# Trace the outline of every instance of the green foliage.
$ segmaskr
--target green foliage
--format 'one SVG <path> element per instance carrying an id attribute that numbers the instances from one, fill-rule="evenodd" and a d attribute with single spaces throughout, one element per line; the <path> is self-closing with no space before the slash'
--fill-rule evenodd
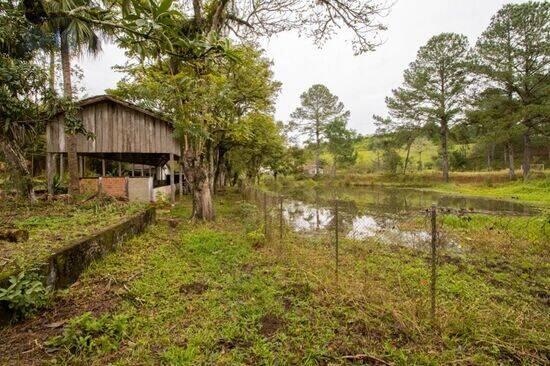
<path id="1" fill-rule="evenodd" d="M 465 170 L 468 166 L 468 161 L 467 152 L 463 149 L 457 149 L 459 150 L 454 150 L 450 152 L 449 160 L 450 168 L 454 170 L 459 171 Z"/>
<path id="2" fill-rule="evenodd" d="M 336 119 L 326 124 L 325 131 L 327 139 L 328 151 L 332 154 L 334 162 L 334 167 L 339 166 L 349 166 L 354 164 L 357 160 L 357 152 L 355 148 L 355 144 L 357 137 L 355 131 L 346 129 L 346 121 L 342 119 Z"/>
<path id="3" fill-rule="evenodd" d="M 53 182 L 52 186 L 54 194 L 59 194 L 66 193 L 67 191 L 67 187 L 65 186 L 63 181 L 63 177 L 57 174 L 53 176 Z"/>
<path id="4" fill-rule="evenodd" d="M 233 146 L 228 152 L 228 160 L 233 173 L 239 175 L 244 174 L 249 180 L 253 181 L 258 175 L 262 167 L 269 168 L 273 171 L 281 171 L 285 169 L 283 160 L 284 152 L 284 142 L 279 125 L 277 125 L 271 116 L 259 113 L 251 113 L 241 118 L 240 123 L 233 126 L 228 136 Z"/>
<path id="5" fill-rule="evenodd" d="M 238 216 L 242 221 L 244 228 L 247 233 L 257 230 L 260 225 L 260 219 L 261 217 L 260 212 L 257 206 L 246 201 L 243 201 L 238 203 Z"/>
<path id="6" fill-rule="evenodd" d="M 264 245 L 265 245 L 266 239 L 264 232 L 264 227 L 263 225 L 256 229 L 257 230 L 247 232 L 246 237 L 247 241 L 254 247 L 260 247 Z"/>
<path id="7" fill-rule="evenodd" d="M 382 163 L 383 169 L 387 172 L 391 174 L 397 174 L 397 172 L 402 163 L 402 160 L 399 154 L 393 149 L 387 149 L 383 151 L 382 158 Z"/>
<path id="8" fill-rule="evenodd" d="M 22 271 L 17 276 L 13 276 L 9 278 L 10 285 L 6 288 L 0 288 L 0 302 L 6 302 L 9 308 L 14 310 L 17 317 L 22 318 L 26 317 L 30 315 L 47 304 L 49 299 L 49 292 L 44 285 L 37 274 L 31 271 Z"/>
<path id="9" fill-rule="evenodd" d="M 498 142 L 503 142 L 510 148 L 516 135 L 523 134 L 526 142 L 524 149 L 524 163 L 530 164 L 530 157 L 528 153 L 529 141 L 533 136 L 543 136 L 544 144 L 548 144 L 549 87 L 547 79 L 550 62 L 550 3 L 546 2 L 529 1 L 525 3 L 504 5 L 491 20 L 490 24 L 477 41 L 475 49 L 475 55 L 472 70 L 480 79 L 479 85 L 482 89 L 475 101 L 469 114 L 470 120 L 477 124 L 481 131 L 480 135 Z M 526 177 L 528 169 L 524 169 L 524 176 Z"/>
<path id="10" fill-rule="evenodd" d="M 94 317 L 89 311 L 80 316 L 70 320 L 63 330 L 63 334 L 49 339 L 45 344 L 51 350 L 63 349 L 72 354 L 94 354 L 99 355 L 114 351 L 119 347 L 120 342 L 127 334 L 129 322 L 129 317 L 122 315 L 111 316 L 105 315 L 99 318 Z"/>
<path id="11" fill-rule="evenodd" d="M 320 165 L 321 144 L 326 138 L 327 126 L 337 120 L 345 124 L 349 118 L 350 112 L 346 110 L 343 103 L 339 101 L 338 97 L 332 94 L 326 86 L 319 84 L 315 84 L 301 95 L 301 106 L 296 109 L 291 115 L 292 120 L 289 124 L 289 129 L 301 135 L 306 137 L 306 142 L 312 145 L 315 152 L 316 176 Z M 333 125 L 333 138 L 336 132 Z"/>

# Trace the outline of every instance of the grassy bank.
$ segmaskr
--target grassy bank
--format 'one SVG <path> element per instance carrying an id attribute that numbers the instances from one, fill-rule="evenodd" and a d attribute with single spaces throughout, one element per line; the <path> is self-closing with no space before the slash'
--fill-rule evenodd
<path id="1" fill-rule="evenodd" d="M 72 240 L 83 237 L 115 223 L 135 213 L 145 206 L 141 204 L 130 204 L 109 199 L 96 199 L 86 200 L 80 196 L 74 203 L 63 201 L 39 201 L 33 204 L 27 202 L 7 199 L 0 202 L 0 227 L 26 230 L 29 234 L 29 240 L 17 243 L 12 243 L 0 241 L 0 274 L 9 272 L 17 268 L 24 269 L 47 257 L 56 250 L 66 245 Z"/>
<path id="2" fill-rule="evenodd" d="M 59 295 L 51 308 L 41 316 L 0 331 L 2 362 L 39 363 L 102 365 L 109 363 L 120 365 L 151 364 L 181 365 L 298 364 L 306 365 L 363 363 L 376 365 L 445 364 L 542 364 L 548 362 L 548 247 L 546 236 L 534 231 L 533 237 L 520 235 L 512 241 L 507 231 L 482 219 L 447 218 L 444 226 L 468 243 L 469 253 L 459 257 L 440 257 L 436 327 L 432 326 L 429 314 L 429 268 L 427 255 L 420 252 L 373 242 L 342 241 L 338 278 L 334 271 L 334 252 L 327 238 L 305 238 L 287 231 L 285 240 L 264 240 L 254 207 L 229 194 L 217 200 L 218 219 L 216 223 L 192 223 L 187 220 L 190 210 L 188 202 L 176 206 L 171 212 L 160 213 L 161 222 L 91 267 L 77 284 Z M 175 229 L 162 222 L 162 216 L 181 222 Z"/>
<path id="3" fill-rule="evenodd" d="M 363 174 L 339 174 L 335 177 L 326 176 L 317 181 L 309 179 L 297 180 L 290 178 L 279 179 L 278 186 L 297 186 L 311 187 L 320 185 L 337 186 L 364 186 L 379 185 L 397 188 L 410 188 L 460 195 L 492 198 L 525 202 L 546 206 L 550 206 L 550 175 L 546 173 L 534 174 L 533 178 L 526 182 L 521 180 L 509 181 L 506 172 L 458 172 L 451 174 L 451 183 L 442 183 L 439 172 L 427 172 L 407 175 Z M 267 185 L 272 186 L 273 182 L 269 180 Z"/>
<path id="4" fill-rule="evenodd" d="M 466 195 L 488 197 L 510 200 L 516 200 L 550 206 L 550 178 L 542 178 L 538 179 L 534 179 L 528 182 L 518 181 L 504 183 L 486 184 L 457 184 L 453 183 L 445 184 L 435 184 L 428 188 L 435 191 L 456 194 L 456 193 Z"/>

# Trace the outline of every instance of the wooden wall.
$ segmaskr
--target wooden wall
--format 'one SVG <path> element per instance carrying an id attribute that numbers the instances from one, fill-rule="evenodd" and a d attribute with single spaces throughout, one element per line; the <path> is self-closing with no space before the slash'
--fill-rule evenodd
<path id="1" fill-rule="evenodd" d="M 144 113 L 111 101 L 102 101 L 82 107 L 79 113 L 86 129 L 95 135 L 95 139 L 89 140 L 79 134 L 77 149 L 78 153 L 171 153 L 180 156 L 180 145 L 173 136 L 173 127 L 167 122 Z M 47 152 L 57 153 L 67 151 L 63 123 L 63 116 L 59 115 L 47 125 Z"/>

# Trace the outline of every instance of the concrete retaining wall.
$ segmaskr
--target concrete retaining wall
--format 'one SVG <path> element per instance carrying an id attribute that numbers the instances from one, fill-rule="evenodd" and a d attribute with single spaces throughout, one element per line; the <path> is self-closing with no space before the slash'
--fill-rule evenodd
<path id="1" fill-rule="evenodd" d="M 128 181 L 128 199 L 132 202 L 136 201 L 143 202 L 149 202 L 153 201 L 153 177 L 142 177 L 140 178 L 130 178 Z"/>
<path id="2" fill-rule="evenodd" d="M 88 237 L 74 241 L 56 252 L 48 259 L 46 263 L 37 264 L 39 271 L 43 276 L 44 282 L 55 289 L 64 288 L 75 282 L 88 265 L 93 261 L 112 251 L 124 241 L 143 231 L 146 227 L 155 222 L 156 215 L 155 209 L 151 207 L 146 210 L 127 219 L 119 223 L 106 228 Z M 0 324 L 4 324 L 12 318 L 12 311 L 8 308 L 6 303 L 0 302 Z M 9 275 L 0 280 L 0 288 L 4 288 L 9 286 Z"/>

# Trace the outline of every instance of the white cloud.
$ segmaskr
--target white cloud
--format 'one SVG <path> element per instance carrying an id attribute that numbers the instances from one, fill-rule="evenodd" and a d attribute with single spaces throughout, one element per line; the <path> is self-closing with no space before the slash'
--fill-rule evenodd
<path id="1" fill-rule="evenodd" d="M 400 0 L 395 5 L 391 13 L 385 20 L 389 29 L 384 35 L 386 42 L 373 53 L 358 56 L 354 56 L 351 47 L 344 34 L 337 36 L 320 50 L 308 39 L 299 37 L 293 33 L 281 34 L 263 43 L 269 57 L 273 59 L 275 78 L 283 83 L 282 91 L 278 99 L 276 117 L 284 121 L 288 120 L 290 113 L 299 105 L 299 95 L 310 86 L 317 83 L 325 84 L 333 93 L 339 96 L 351 113 L 350 125 L 361 133 L 369 133 L 374 131 L 372 114 L 386 114 L 384 98 L 393 89 L 400 85 L 402 72 L 415 57 L 417 51 L 431 36 L 443 32 L 454 32 L 466 34 L 472 43 L 487 26 L 491 17 L 504 4 L 511 1 L 497 0 Z M 85 57 L 79 62 L 85 71 L 85 84 L 90 95 L 102 94 L 106 88 L 113 87 L 122 75 L 113 71 L 111 67 L 125 62 L 124 52 L 113 45 L 105 45 L 103 53 L 94 59 Z"/>

